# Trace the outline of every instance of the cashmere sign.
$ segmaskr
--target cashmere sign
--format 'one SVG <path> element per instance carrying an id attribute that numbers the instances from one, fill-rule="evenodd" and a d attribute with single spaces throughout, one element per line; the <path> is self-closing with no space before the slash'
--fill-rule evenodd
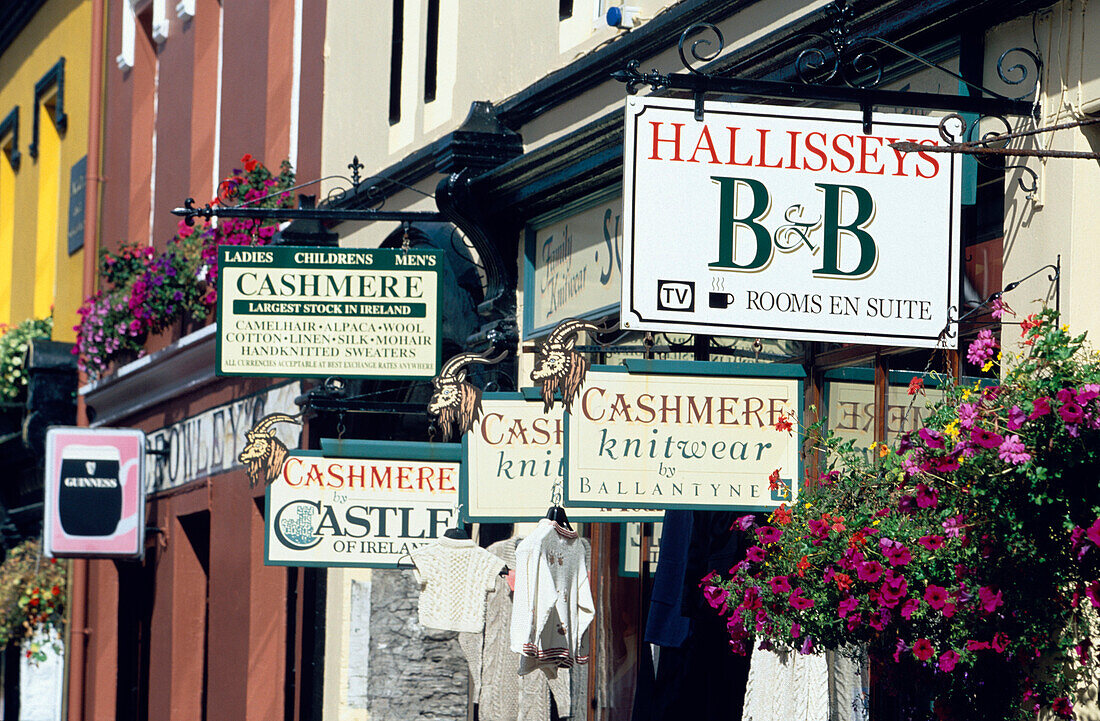
<path id="1" fill-rule="evenodd" d="M 536 392 L 529 401 L 520 393 L 484 393 L 479 419 L 463 439 L 463 460 L 460 491 L 466 519 L 485 522 L 535 521 L 545 515 L 556 486 L 560 489 L 564 479 L 564 456 L 563 449 L 564 427 L 563 412 L 560 405 L 546 413 Z M 585 508 L 567 503 L 570 520 L 579 521 L 618 522 L 632 520 L 660 520 L 663 513 L 648 510 L 617 508 Z"/>
<path id="2" fill-rule="evenodd" d="M 322 441 L 322 451 L 295 451 L 287 457 L 278 476 L 266 490 L 265 564 L 270 565 L 393 568 L 413 550 L 436 539 L 457 522 L 459 466 L 457 445 L 366 441 Z"/>
<path id="3" fill-rule="evenodd" d="M 627 361 L 627 368 L 594 366 L 566 418 L 566 502 L 614 507 L 765 510 L 797 500 L 800 467 L 798 426 L 802 394 L 801 368 L 796 366 L 681 362 Z"/>
<path id="4" fill-rule="evenodd" d="M 703 121 L 695 121 L 693 100 L 631 96 L 626 107 L 622 311 L 621 327 L 636 330 L 927 347 L 937 346 L 959 304 L 961 158 L 922 151 L 903 153 L 889 146 L 903 140 L 923 146 L 943 145 L 936 117 L 876 113 L 872 134 L 863 133 L 860 112 L 707 102 Z M 942 344 L 956 348 L 957 337 L 948 334 Z"/>
<path id="5" fill-rule="evenodd" d="M 437 250 L 425 250 L 219 246 L 217 374 L 224 375 L 295 377 L 369 377 L 398 379 L 431 378 L 438 370 L 440 359 L 439 335 L 443 253 Z"/>

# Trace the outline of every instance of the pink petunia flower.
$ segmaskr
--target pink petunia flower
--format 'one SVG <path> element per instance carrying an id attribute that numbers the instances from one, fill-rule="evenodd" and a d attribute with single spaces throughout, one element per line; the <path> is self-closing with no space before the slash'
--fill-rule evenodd
<path id="1" fill-rule="evenodd" d="M 944 608 L 948 598 L 947 592 L 945 588 L 932 584 L 928 584 L 925 591 L 923 598 L 933 609 L 940 610 Z"/>
<path id="2" fill-rule="evenodd" d="M 959 654 L 953 650 L 949 650 L 940 655 L 938 662 L 938 667 L 941 672 L 950 672 L 954 670 L 959 659 Z"/>
<path id="3" fill-rule="evenodd" d="M 1018 435 L 1012 434 L 1006 437 L 1001 444 L 998 453 L 1000 459 L 1005 462 L 1017 465 L 1030 461 L 1033 457 L 1026 452 L 1026 448 Z"/>
<path id="4" fill-rule="evenodd" d="M 931 658 L 934 653 L 934 650 L 930 641 L 926 638 L 920 638 L 913 644 L 913 652 L 915 657 L 921 661 L 925 661 Z"/>
<path id="5" fill-rule="evenodd" d="M 918 543 L 927 549 L 933 551 L 941 549 L 945 544 L 945 540 L 943 536 L 937 535 L 926 535 L 918 539 Z"/>

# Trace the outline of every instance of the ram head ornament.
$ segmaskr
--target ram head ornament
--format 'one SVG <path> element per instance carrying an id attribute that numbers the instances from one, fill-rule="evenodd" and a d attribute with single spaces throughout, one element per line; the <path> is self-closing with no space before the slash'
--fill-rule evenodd
<path id="1" fill-rule="evenodd" d="M 504 354 L 491 358 L 475 353 L 459 353 L 446 362 L 432 381 L 434 390 L 428 405 L 428 413 L 435 417 L 444 442 L 456 435 L 460 436 L 472 427 L 480 416 L 482 390 L 466 381 L 466 366 L 473 364 L 493 364 L 502 359 Z"/>
<path id="2" fill-rule="evenodd" d="M 557 325 L 538 347 L 536 354 L 535 366 L 530 375 L 532 381 L 541 386 L 541 393 L 544 404 L 544 412 L 548 412 L 553 406 L 555 393 L 560 389 L 564 408 L 569 411 L 572 403 L 584 382 L 590 363 L 575 348 L 578 333 L 582 331 L 597 332 L 604 330 L 589 322 L 577 319 L 566 319 Z"/>
<path id="3" fill-rule="evenodd" d="M 246 432 L 246 444 L 236 459 L 245 466 L 251 488 L 263 481 L 266 485 L 272 483 L 280 472 L 289 450 L 276 435 L 274 426 L 278 423 L 301 423 L 297 418 L 281 413 L 273 413 L 264 417 L 251 429 Z"/>

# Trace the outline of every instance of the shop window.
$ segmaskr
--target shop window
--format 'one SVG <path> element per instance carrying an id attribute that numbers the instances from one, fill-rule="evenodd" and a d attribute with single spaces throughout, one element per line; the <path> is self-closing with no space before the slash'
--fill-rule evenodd
<path id="1" fill-rule="evenodd" d="M 439 32 L 440 0 L 428 0 L 427 14 L 425 70 L 424 103 L 432 102 L 436 99 L 438 67 L 438 48 Z"/>
<path id="2" fill-rule="evenodd" d="M 18 166 L 17 133 L 17 124 L 12 123 L 14 128 L 10 133 L 7 129 L 9 121 L 18 119 L 16 108 L 0 126 L 0 323 L 10 323 L 12 319 L 11 314 L 11 302 L 13 290 L 13 278 L 12 269 L 14 249 L 15 185 L 15 172 Z"/>
<path id="3" fill-rule="evenodd" d="M 403 40 L 404 0 L 393 0 L 392 17 L 390 69 L 389 100 L 389 121 L 391 125 L 399 122 L 401 118 L 401 79 L 403 48 Z"/>
<path id="4" fill-rule="evenodd" d="M 61 102 L 60 93 L 43 101 L 41 105 L 46 117 L 35 123 L 37 132 L 34 146 L 38 169 L 38 185 L 33 302 L 33 314 L 37 319 L 50 316 L 54 300 L 58 250 L 61 184 L 61 129 L 56 125 L 57 109 Z"/>
<path id="5" fill-rule="evenodd" d="M 564 20 L 572 17 L 573 13 L 573 0 L 559 0 L 559 20 Z"/>

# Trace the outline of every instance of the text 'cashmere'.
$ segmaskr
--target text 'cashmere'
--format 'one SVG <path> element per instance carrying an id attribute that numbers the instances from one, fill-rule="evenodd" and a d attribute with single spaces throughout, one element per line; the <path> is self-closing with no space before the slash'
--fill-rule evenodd
<path id="1" fill-rule="evenodd" d="M 542 519 L 534 532 L 516 547 L 516 583 L 511 624 L 511 650 L 538 662 L 534 664 L 522 664 L 519 673 L 523 674 L 541 665 L 567 667 L 588 662 L 588 655 L 581 647 L 584 634 L 595 616 L 585 552 L 576 532 L 567 529 L 548 519 Z"/>
<path id="2" fill-rule="evenodd" d="M 415 549 L 411 554 L 420 577 L 419 620 L 422 625 L 430 628 L 463 632 L 482 632 L 484 625 L 486 593 L 493 588 L 498 572 L 504 565 L 502 561 L 478 546 L 470 539 L 453 539 L 443 536 L 435 543 Z"/>

